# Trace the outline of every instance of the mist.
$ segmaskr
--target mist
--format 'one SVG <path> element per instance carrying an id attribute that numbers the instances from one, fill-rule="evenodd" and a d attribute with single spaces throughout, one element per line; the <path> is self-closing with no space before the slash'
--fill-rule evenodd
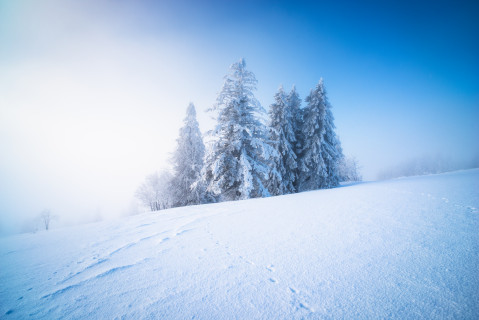
<path id="1" fill-rule="evenodd" d="M 0 117 L 2 154 L 0 172 L 2 182 L 0 231 L 5 233 L 16 232 L 33 222 L 43 209 L 49 209 L 58 219 L 52 223 L 52 227 L 112 218 L 127 214 L 134 209 L 134 192 L 146 174 L 169 166 L 168 157 L 173 148 L 184 108 L 202 88 L 189 90 L 188 95 L 182 92 L 185 79 L 196 76 L 203 71 L 199 67 L 193 72 L 190 64 L 194 62 L 194 57 L 186 57 L 169 39 L 134 39 L 119 35 L 122 27 L 115 27 L 126 12 L 103 16 L 98 14 L 97 10 L 106 10 L 101 5 L 92 3 L 29 3 L 28 8 L 15 8 L 13 17 L 8 17 L 20 38 L 12 39 L 13 49 L 2 54 L 0 79 L 1 113 Z M 31 21 L 27 25 L 20 21 Z"/>
<path id="2" fill-rule="evenodd" d="M 454 163 L 465 163 L 477 157 L 479 130 L 475 122 L 479 118 L 476 75 L 477 63 L 463 67 L 460 62 L 453 68 L 437 70 L 423 63 L 427 52 L 417 59 L 411 56 L 397 57 L 401 52 L 390 43 L 380 50 L 374 51 L 374 44 L 367 48 L 357 46 L 352 40 L 355 20 L 343 34 L 333 32 L 321 25 L 314 25 L 317 17 L 309 15 L 306 7 L 295 12 L 261 6 L 246 20 L 225 19 L 225 13 L 235 11 L 223 4 L 207 5 L 205 10 L 197 4 L 153 4 L 148 2 L 124 3 L 105 1 L 75 1 L 5 2 L 0 3 L 0 129 L 0 234 L 20 232 L 46 208 L 58 217 L 51 228 L 112 218 L 139 212 L 133 195 L 146 175 L 170 167 L 169 161 L 188 102 L 195 102 L 201 129 L 205 133 L 213 123 L 206 111 L 213 105 L 229 65 L 241 57 L 245 58 L 258 80 L 257 98 L 266 109 L 273 102 L 273 95 L 281 83 L 288 89 L 295 83 L 303 101 L 320 77 L 324 77 L 344 153 L 358 158 L 365 180 L 376 179 L 381 172 L 410 160 L 428 155 L 450 157 Z M 294 32 L 259 26 L 283 17 Z M 284 49 L 285 38 L 293 42 L 290 48 Z M 404 48 L 413 48 L 415 44 L 404 42 Z M 369 39 L 366 43 L 379 43 L 378 39 Z M 460 61 L 462 56 L 456 53 L 455 60 Z"/>

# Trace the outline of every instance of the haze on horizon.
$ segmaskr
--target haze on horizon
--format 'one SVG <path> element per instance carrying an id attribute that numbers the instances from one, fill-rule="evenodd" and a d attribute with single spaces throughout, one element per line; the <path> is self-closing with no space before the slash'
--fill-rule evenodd
<path id="1" fill-rule="evenodd" d="M 257 98 L 266 109 L 273 101 L 273 95 L 281 83 L 287 90 L 295 84 L 303 100 L 321 77 L 324 79 L 344 153 L 355 156 L 362 166 L 365 179 L 375 179 L 382 170 L 417 157 L 441 155 L 459 161 L 468 161 L 479 154 L 479 60 L 478 3 L 437 1 L 385 3 L 381 1 L 354 2 L 282 2 L 166 1 L 0 1 L 0 196 L 0 234 L 18 231 L 23 223 L 48 208 L 61 218 L 60 224 L 71 224 L 127 214 L 136 189 L 147 174 L 170 166 L 168 161 L 189 102 L 195 103 L 202 132 L 208 131 L 213 122 L 205 111 L 213 105 L 229 65 L 243 57 L 258 80 Z"/>

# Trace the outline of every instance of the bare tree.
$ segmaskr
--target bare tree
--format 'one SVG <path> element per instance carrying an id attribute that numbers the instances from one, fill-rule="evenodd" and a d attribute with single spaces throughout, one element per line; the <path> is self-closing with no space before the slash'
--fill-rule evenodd
<path id="1" fill-rule="evenodd" d="M 46 209 L 42 211 L 40 215 L 40 218 L 45 228 L 45 230 L 49 230 L 50 225 L 52 218 L 53 220 L 53 215 L 52 215 L 50 210 Z"/>
<path id="2" fill-rule="evenodd" d="M 140 200 L 145 207 L 149 207 L 151 211 L 155 211 L 170 208 L 172 205 L 171 181 L 172 177 L 168 171 L 164 171 L 159 174 L 155 173 L 147 176 L 144 182 L 138 189 L 136 193 L 136 197 Z"/>
<path id="3" fill-rule="evenodd" d="M 360 173 L 360 168 L 361 168 L 356 158 L 354 157 L 343 157 L 339 163 L 338 168 L 341 181 L 361 181 L 362 177 Z"/>

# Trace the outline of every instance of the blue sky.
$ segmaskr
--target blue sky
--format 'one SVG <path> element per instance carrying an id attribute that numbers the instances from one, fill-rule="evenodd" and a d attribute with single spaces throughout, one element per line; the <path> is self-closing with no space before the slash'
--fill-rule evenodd
<path id="1" fill-rule="evenodd" d="M 15 227 L 47 207 L 74 223 L 99 215 L 106 217 L 125 212 L 136 188 L 146 174 L 167 166 L 188 102 L 195 102 L 202 131 L 207 130 L 213 123 L 204 111 L 213 104 L 229 65 L 243 56 L 258 80 L 257 98 L 267 109 L 280 83 L 288 90 L 294 83 L 303 99 L 323 76 L 345 154 L 357 156 L 366 179 L 374 179 L 379 171 L 412 158 L 438 154 L 459 159 L 470 159 L 478 154 L 479 121 L 479 5 L 473 1 L 316 1 L 312 2 L 206 1 L 0 1 L 0 143 L 3 155 L 0 161 L 0 231 Z"/>
<path id="2" fill-rule="evenodd" d="M 280 83 L 288 87 L 295 83 L 304 98 L 321 76 L 325 79 L 335 111 L 339 133 L 343 138 L 345 152 L 358 156 L 365 167 L 366 177 L 373 178 L 378 170 L 410 158 L 430 154 L 455 155 L 459 157 L 471 157 L 478 152 L 475 140 L 479 135 L 475 122 L 478 118 L 479 66 L 478 22 L 476 18 L 479 12 L 478 5 L 473 2 L 430 1 L 424 2 L 413 1 L 279 2 L 233 1 L 195 2 L 172 5 L 168 3 L 145 5 L 148 11 L 147 18 L 141 13 L 137 32 L 152 35 L 165 34 L 176 38 L 203 61 L 206 66 L 212 66 L 212 73 L 222 73 L 218 69 L 241 57 L 245 57 L 251 70 L 255 72 L 259 81 L 258 97 L 266 108 L 272 100 L 272 96 Z"/>

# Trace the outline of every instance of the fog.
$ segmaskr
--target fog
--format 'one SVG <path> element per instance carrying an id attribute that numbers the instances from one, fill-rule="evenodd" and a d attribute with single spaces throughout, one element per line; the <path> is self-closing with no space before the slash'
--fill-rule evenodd
<path id="1" fill-rule="evenodd" d="M 5 2 L 0 4 L 0 196 L 0 234 L 6 234 L 27 229 L 42 210 L 48 209 L 59 218 L 51 224 L 53 228 L 68 225 L 118 217 L 137 211 L 133 193 L 147 174 L 170 167 L 169 159 L 189 101 L 195 103 L 202 132 L 208 130 L 213 122 L 205 111 L 213 105 L 229 65 L 243 56 L 259 80 L 257 96 L 265 108 L 269 105 L 279 84 L 289 87 L 295 83 L 303 99 L 320 78 L 324 76 L 345 154 L 356 156 L 363 169 L 364 179 L 373 179 L 384 170 L 414 157 L 439 154 L 464 162 L 477 156 L 479 131 L 474 123 L 479 118 L 476 86 L 467 84 L 469 97 L 455 88 L 438 94 L 447 84 L 431 79 L 424 88 L 417 86 L 432 75 L 421 75 L 400 87 L 385 74 L 392 69 L 386 66 L 389 58 L 378 64 L 367 62 L 363 52 L 351 57 L 346 45 L 334 41 L 321 43 L 322 50 L 332 50 L 322 56 L 324 62 L 314 65 L 315 55 L 305 57 L 290 48 L 282 53 L 277 48 L 283 43 L 275 31 L 257 28 L 260 14 L 236 23 L 220 18 L 223 28 L 215 24 L 215 17 L 223 16 L 223 11 L 214 12 L 211 6 L 195 15 L 197 7 L 188 8 L 166 3 L 154 5 L 147 1 L 135 3 L 100 1 L 43 1 Z M 367 68 L 349 69 L 344 66 L 356 64 L 357 59 L 365 59 L 365 65 L 379 68 L 374 81 L 359 81 Z M 300 33 L 306 29 L 298 15 L 291 24 Z M 408 105 L 412 96 L 403 92 L 415 87 L 414 106 Z M 261 7 L 259 12 L 272 19 L 270 11 Z M 393 75 L 400 80 L 416 72 Z M 301 45 L 312 46 L 311 42 L 301 39 Z"/>
<path id="2" fill-rule="evenodd" d="M 1 114 L 0 119 L 2 156 L 0 160 L 1 188 L 1 231 L 19 230 L 47 207 L 58 217 L 57 225 L 70 224 L 114 217 L 126 214 L 131 210 L 134 192 L 146 174 L 168 166 L 169 153 L 173 150 L 176 137 L 186 107 L 191 99 L 203 100 L 202 88 L 185 88 L 185 82 L 195 81 L 203 71 L 201 67 L 192 68 L 196 58 L 184 54 L 179 46 L 162 37 L 154 39 L 133 39 L 119 35 L 120 27 L 114 28 L 119 22 L 114 19 L 123 17 L 127 13 L 111 16 L 96 16 L 85 8 L 72 3 L 59 5 L 31 2 L 23 8 L 15 8 L 10 27 L 15 29 L 1 36 L 11 36 L 12 50 L 2 53 L 0 83 Z M 89 3 L 93 11 L 103 9 L 97 5 Z M 222 75 L 218 75 L 215 85 L 220 83 Z M 212 98 L 216 92 L 210 89 Z"/>

